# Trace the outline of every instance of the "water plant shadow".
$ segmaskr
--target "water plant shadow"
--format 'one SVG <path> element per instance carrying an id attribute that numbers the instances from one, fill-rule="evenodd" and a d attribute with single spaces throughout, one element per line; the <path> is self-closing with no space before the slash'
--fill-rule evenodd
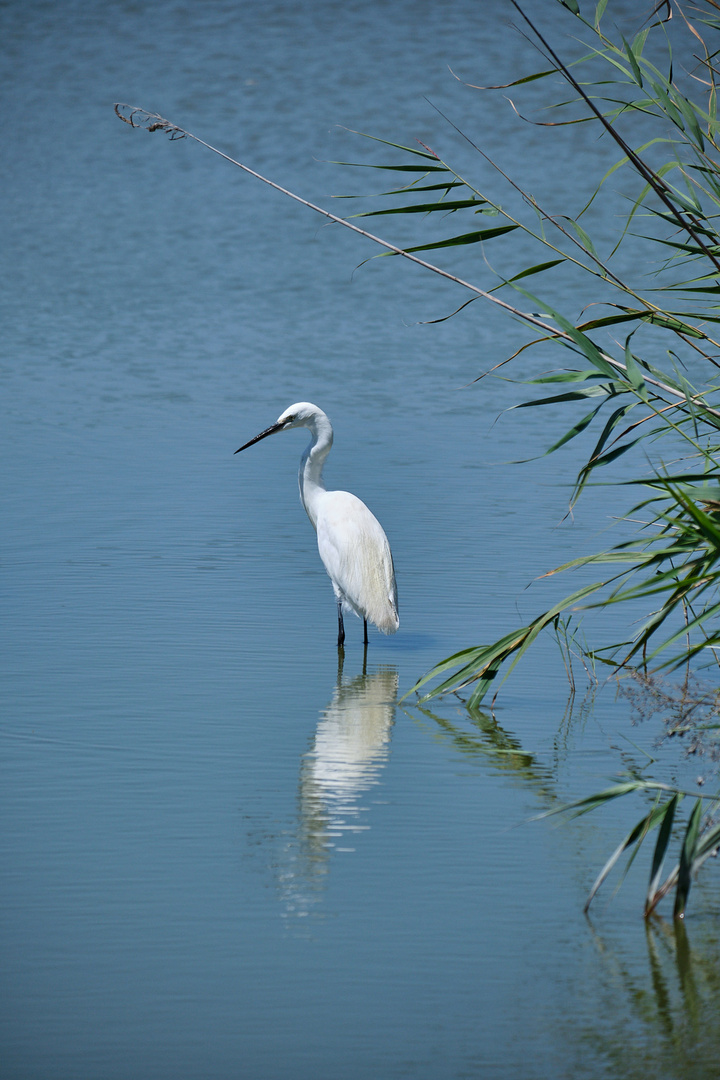
<path id="1" fill-rule="evenodd" d="M 583 1054 L 583 1076 L 612 1075 L 622 1080 L 651 1076 L 671 1076 L 677 1080 L 703 1080 L 716 1074 L 720 1051 L 720 1015 L 716 1007 L 720 988 L 720 939 L 715 928 L 709 925 L 694 930 L 701 941 L 694 946 L 686 923 L 678 920 L 668 922 L 656 917 L 646 921 L 647 968 L 639 964 L 634 949 L 630 960 L 626 945 L 600 934 L 588 919 L 591 935 L 599 961 L 599 999 L 606 1005 L 598 1013 L 598 1025 L 573 1033 L 572 1040 Z M 597 1074 L 585 1071 L 589 1062 L 594 1060 L 599 1068 Z"/>

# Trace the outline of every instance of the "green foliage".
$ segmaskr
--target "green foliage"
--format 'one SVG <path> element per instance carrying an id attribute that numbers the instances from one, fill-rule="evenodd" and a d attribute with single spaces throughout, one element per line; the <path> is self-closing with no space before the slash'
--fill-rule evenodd
<path id="1" fill-rule="evenodd" d="M 593 21 L 585 19 L 576 0 L 558 0 L 579 26 L 584 52 L 570 64 L 563 61 L 515 2 L 511 0 L 549 65 L 510 84 L 518 89 L 548 78 L 562 79 L 573 95 L 554 106 L 562 115 L 549 126 L 591 124 L 615 143 L 619 154 L 576 217 L 554 216 L 502 172 L 520 198 L 516 211 L 475 186 L 436 154 L 384 142 L 398 157 L 371 167 L 398 173 L 398 185 L 378 196 L 383 205 L 358 217 L 415 215 L 414 222 L 453 219 L 452 234 L 404 249 L 408 252 L 490 246 L 495 267 L 521 233 L 536 247 L 528 265 L 514 266 L 487 293 L 466 280 L 454 279 L 484 298 L 496 300 L 533 330 L 533 338 L 503 364 L 529 349 L 554 343 L 570 359 L 563 368 L 524 381 L 541 392 L 513 408 L 568 407 L 575 415 L 553 436 L 545 454 L 555 453 L 594 427 L 597 432 L 590 455 L 579 464 L 570 506 L 625 454 L 643 461 L 640 475 L 618 486 L 644 488 L 641 502 L 617 516 L 635 531 L 610 548 L 559 566 L 544 576 L 602 565 L 608 573 L 557 601 L 528 624 L 488 644 L 466 648 L 439 662 L 413 686 L 421 704 L 447 692 L 464 693 L 470 716 L 479 716 L 479 705 L 513 669 L 543 629 L 555 631 L 571 680 L 576 638 L 572 613 L 589 608 L 646 609 L 630 639 L 602 648 L 580 649 L 585 665 L 605 664 L 615 673 L 635 665 L 674 668 L 702 660 L 717 664 L 720 647 L 720 402 L 718 393 L 720 298 L 720 139 L 716 87 L 720 2 L 700 0 L 689 10 L 670 0 L 658 6 L 632 40 L 602 26 L 607 0 L 599 0 Z M 720 847 L 720 795 L 696 796 L 685 822 L 680 822 L 681 803 L 690 793 L 655 781 L 635 777 L 558 809 L 582 814 L 625 796 L 653 797 L 652 803 L 608 858 L 592 887 L 586 909 L 623 856 L 629 869 L 649 834 L 656 833 L 644 909 L 647 918 L 674 889 L 674 918 L 683 918 L 694 874 Z M 610 257 L 604 257 L 581 219 L 610 179 L 625 175 L 635 184 Z M 583 311 L 593 307 L 593 318 L 572 319 L 524 287 L 528 278 L 542 281 L 560 265 L 573 273 L 576 292 L 588 287 Z M 630 242 L 652 249 L 657 257 L 650 284 L 627 281 L 613 267 L 613 256 Z M 492 226 L 459 231 L 457 221 L 470 215 L 496 218 Z M 662 870 L 674 839 L 680 848 L 669 874 Z M 415 159 L 413 180 L 402 185 L 408 154 Z M 684 48 L 681 79 L 670 48 Z M 624 340 L 616 344 L 609 334 L 615 327 L 623 328 Z M 487 162 L 494 164 L 473 140 L 461 133 Z"/>
<path id="2" fill-rule="evenodd" d="M 637 855 L 644 840 L 654 829 L 658 830 L 653 855 L 644 908 L 645 917 L 651 915 L 664 897 L 675 888 L 674 918 L 684 917 L 693 876 L 707 859 L 717 855 L 720 844 L 720 823 L 715 819 L 720 807 L 720 796 L 696 796 L 688 821 L 682 833 L 679 860 L 663 880 L 662 871 L 672 836 L 678 806 L 687 793 L 657 782 L 633 778 L 570 804 L 555 808 L 542 816 L 570 811 L 577 816 L 606 805 L 614 800 L 631 794 L 657 792 L 652 808 L 637 822 L 604 864 L 594 883 L 585 905 L 586 912 L 600 888 L 623 855 L 629 853 L 627 871 Z"/>
<path id="3" fill-rule="evenodd" d="M 630 642 L 595 651 L 595 658 L 622 667 L 640 658 L 671 667 L 700 656 L 713 662 L 720 643 L 720 402 L 717 391 L 720 345 L 713 335 L 720 316 L 720 131 L 716 110 L 716 59 L 703 39 L 720 29 L 720 8 L 714 0 L 700 0 L 690 16 L 673 3 L 662 6 L 631 41 L 616 31 L 614 40 L 600 25 L 606 4 L 598 4 L 593 22 L 584 18 L 576 4 L 562 3 L 580 26 L 585 53 L 566 64 L 512 1 L 551 66 L 509 84 L 519 88 L 537 80 L 562 77 L 574 96 L 554 107 L 566 113 L 551 126 L 593 123 L 615 142 L 620 153 L 576 218 L 551 216 L 534 197 L 509 180 L 521 198 L 517 212 L 475 187 L 435 153 L 377 139 L 399 156 L 367 167 L 402 174 L 414 169 L 413 179 L 376 196 L 394 203 L 357 216 L 417 215 L 412 221 L 494 215 L 494 226 L 461 231 L 404 249 L 413 252 L 478 245 L 505 252 L 509 236 L 523 234 L 540 248 L 541 256 L 501 277 L 491 293 L 513 294 L 542 318 L 504 300 L 504 306 L 540 333 L 525 348 L 554 343 L 570 355 L 567 367 L 529 380 L 529 385 L 553 390 L 517 404 L 519 409 L 586 403 L 586 410 L 555 436 L 545 453 L 554 453 L 594 426 L 598 432 L 591 453 L 578 469 L 571 507 L 600 472 L 628 453 L 642 451 L 642 474 L 631 484 L 643 484 L 649 491 L 640 503 L 617 517 L 638 522 L 636 535 L 605 551 L 562 565 L 545 576 L 602 563 L 613 569 L 609 575 L 570 594 L 523 627 L 491 644 L 465 649 L 439 663 L 413 686 L 425 699 L 470 687 L 473 708 L 507 675 L 544 627 L 557 627 L 562 613 L 643 600 L 649 612 Z M 632 242 L 654 246 L 658 262 L 649 287 L 624 280 L 601 254 L 580 219 L 618 169 L 638 182 L 614 249 Z M 561 264 L 573 272 L 578 290 L 588 284 L 587 304 L 601 310 L 590 319 L 573 320 L 524 288 L 525 278 L 541 279 Z M 668 26 L 670 14 L 686 31 L 688 79 L 698 100 L 674 76 Z M 684 445 L 686 459 L 670 473 L 664 461 Z M 616 346 L 607 331 L 623 325 L 625 342 Z M 642 130 L 641 146 L 635 149 L 623 132 Z M 631 231 L 642 215 L 643 235 Z M 465 135 L 486 161 L 488 156 Z"/>

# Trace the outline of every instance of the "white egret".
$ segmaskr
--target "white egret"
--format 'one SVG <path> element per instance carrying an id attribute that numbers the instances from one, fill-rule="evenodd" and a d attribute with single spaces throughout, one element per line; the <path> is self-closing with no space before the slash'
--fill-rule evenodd
<path id="1" fill-rule="evenodd" d="M 396 585 L 392 556 L 386 535 L 380 524 L 365 504 L 353 494 L 345 491 L 326 491 L 322 477 L 323 466 L 333 443 L 333 431 L 329 418 L 319 407 L 307 402 L 299 402 L 286 409 L 275 423 L 238 449 L 235 454 L 279 431 L 303 427 L 308 428 L 313 438 L 302 456 L 299 473 L 300 500 L 316 532 L 320 556 L 331 579 L 338 607 L 338 647 L 342 647 L 345 639 L 343 609 L 364 618 L 364 644 L 368 644 L 367 627 L 368 619 L 385 634 L 395 633 L 399 626 Z"/>

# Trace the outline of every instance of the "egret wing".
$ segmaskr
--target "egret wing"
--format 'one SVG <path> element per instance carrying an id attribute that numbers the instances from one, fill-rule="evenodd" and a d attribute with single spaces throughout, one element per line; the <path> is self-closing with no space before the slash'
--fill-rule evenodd
<path id="1" fill-rule="evenodd" d="M 340 491 L 325 492 L 318 504 L 317 533 L 319 553 L 340 599 L 357 614 L 371 621 L 385 634 L 393 633 L 398 629 L 397 594 L 392 556 L 387 538 L 381 525 L 363 502 L 351 493 Z"/>

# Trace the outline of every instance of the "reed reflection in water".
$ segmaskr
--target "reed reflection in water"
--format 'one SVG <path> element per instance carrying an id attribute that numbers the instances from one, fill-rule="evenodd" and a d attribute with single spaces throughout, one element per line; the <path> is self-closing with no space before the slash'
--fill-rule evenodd
<path id="1" fill-rule="evenodd" d="M 656 916 L 645 921 L 648 966 L 638 963 L 638 954 L 628 955 L 613 933 L 602 934 L 587 920 L 599 961 L 595 976 L 600 995 L 595 1020 L 574 1025 L 566 1037 L 584 1059 L 582 1074 L 590 1080 L 611 1075 L 619 1080 L 639 1080 L 648 1076 L 677 1080 L 714 1080 L 720 1070 L 720 1018 L 717 1005 L 720 992 L 720 941 L 716 927 L 706 924 L 695 928 L 696 944 L 691 945 L 690 930 L 683 920 L 665 921 Z M 592 1050 L 592 1066 L 588 1067 L 587 1053 Z"/>
<path id="2" fill-rule="evenodd" d="M 365 819 L 370 807 L 363 802 L 363 796 L 380 781 L 380 774 L 388 759 L 398 691 L 398 673 L 396 667 L 384 665 L 368 672 L 364 658 L 362 673 L 347 679 L 343 673 L 344 656 L 340 651 L 336 685 L 330 702 L 321 713 L 311 748 L 301 759 L 299 785 L 299 810 L 297 832 L 287 847 L 279 871 L 281 892 L 286 915 L 304 916 L 320 898 L 333 852 L 353 852 L 356 837 L 371 827 Z"/>

